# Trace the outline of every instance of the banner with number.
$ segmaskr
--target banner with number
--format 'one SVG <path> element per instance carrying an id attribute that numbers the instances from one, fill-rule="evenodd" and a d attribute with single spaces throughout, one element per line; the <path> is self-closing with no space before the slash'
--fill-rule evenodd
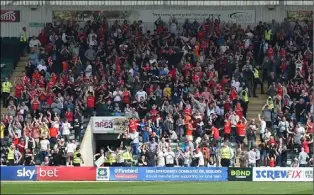
<path id="1" fill-rule="evenodd" d="M 92 120 L 92 132 L 95 134 L 110 134 L 114 133 L 118 134 L 123 133 L 128 130 L 129 119 L 126 117 L 93 117 Z"/>

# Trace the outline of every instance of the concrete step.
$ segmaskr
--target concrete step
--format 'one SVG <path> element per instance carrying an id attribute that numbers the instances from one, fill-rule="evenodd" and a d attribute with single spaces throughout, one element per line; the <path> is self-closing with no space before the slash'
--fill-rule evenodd
<path id="1" fill-rule="evenodd" d="M 258 105 L 259 106 L 250 107 L 248 110 L 248 112 L 252 113 L 250 112 L 255 112 L 259 113 L 262 109 L 262 105 Z"/>
<path id="2" fill-rule="evenodd" d="M 17 70 L 19 68 L 20 69 L 24 68 L 22 69 L 25 69 L 26 63 L 27 62 L 20 62 L 22 61 L 18 62 L 17 66 L 16 67 Z"/>
<path id="3" fill-rule="evenodd" d="M 1 107 L 1 114 L 5 114 L 7 112 L 7 108 L 5 108 Z"/>
<path id="4" fill-rule="evenodd" d="M 21 58 L 20 56 L 20 61 L 22 61 L 27 62 L 29 58 L 28 56 L 22 56 Z"/>

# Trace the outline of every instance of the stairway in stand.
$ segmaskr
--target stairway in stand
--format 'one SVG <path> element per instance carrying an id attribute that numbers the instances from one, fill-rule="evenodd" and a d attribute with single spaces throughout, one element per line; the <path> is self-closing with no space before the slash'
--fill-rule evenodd
<path id="1" fill-rule="evenodd" d="M 19 62 L 18 62 L 16 67 L 9 79 L 13 86 L 14 81 L 15 77 L 16 79 L 22 76 L 23 72 L 24 70 L 25 72 L 25 67 L 27 62 L 28 64 L 28 57 L 21 57 Z M 6 112 L 7 108 L 3 107 L 3 104 L 1 99 L 1 114 L 7 113 Z M 12 87 L 11 91 L 11 95 L 15 95 L 15 87 Z"/>
<path id="2" fill-rule="evenodd" d="M 258 118 L 258 114 L 262 114 L 260 115 L 263 116 L 262 107 L 265 105 L 267 97 L 269 97 L 265 94 L 261 94 L 261 88 L 258 84 L 256 91 L 257 98 L 253 97 L 250 97 L 249 99 L 249 103 L 247 113 L 247 119 L 249 123 L 251 119 L 255 119 L 255 121 L 258 126 L 259 129 L 260 125 Z M 236 158 L 234 166 L 236 167 L 240 167 L 239 159 L 240 155 L 239 153 L 236 153 Z M 257 131 L 256 140 L 256 146 L 258 146 L 261 142 L 259 134 L 259 130 Z M 264 92 L 268 91 L 267 90 L 267 84 L 268 83 L 264 82 Z M 247 139 L 246 139 L 244 141 L 247 145 Z"/>

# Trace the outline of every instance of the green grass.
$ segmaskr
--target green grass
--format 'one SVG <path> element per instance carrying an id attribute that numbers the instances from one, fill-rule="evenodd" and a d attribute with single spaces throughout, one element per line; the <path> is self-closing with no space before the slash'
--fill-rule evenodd
<path id="1" fill-rule="evenodd" d="M 5 182 L 1 181 L 1 194 L 313 194 L 313 182 L 36 182 Z"/>

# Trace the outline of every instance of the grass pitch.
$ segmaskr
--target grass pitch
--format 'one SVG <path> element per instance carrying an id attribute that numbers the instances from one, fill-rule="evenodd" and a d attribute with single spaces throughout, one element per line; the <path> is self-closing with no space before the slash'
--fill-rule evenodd
<path id="1" fill-rule="evenodd" d="M 313 194 L 313 182 L 7 182 L 1 181 L 1 194 Z"/>

